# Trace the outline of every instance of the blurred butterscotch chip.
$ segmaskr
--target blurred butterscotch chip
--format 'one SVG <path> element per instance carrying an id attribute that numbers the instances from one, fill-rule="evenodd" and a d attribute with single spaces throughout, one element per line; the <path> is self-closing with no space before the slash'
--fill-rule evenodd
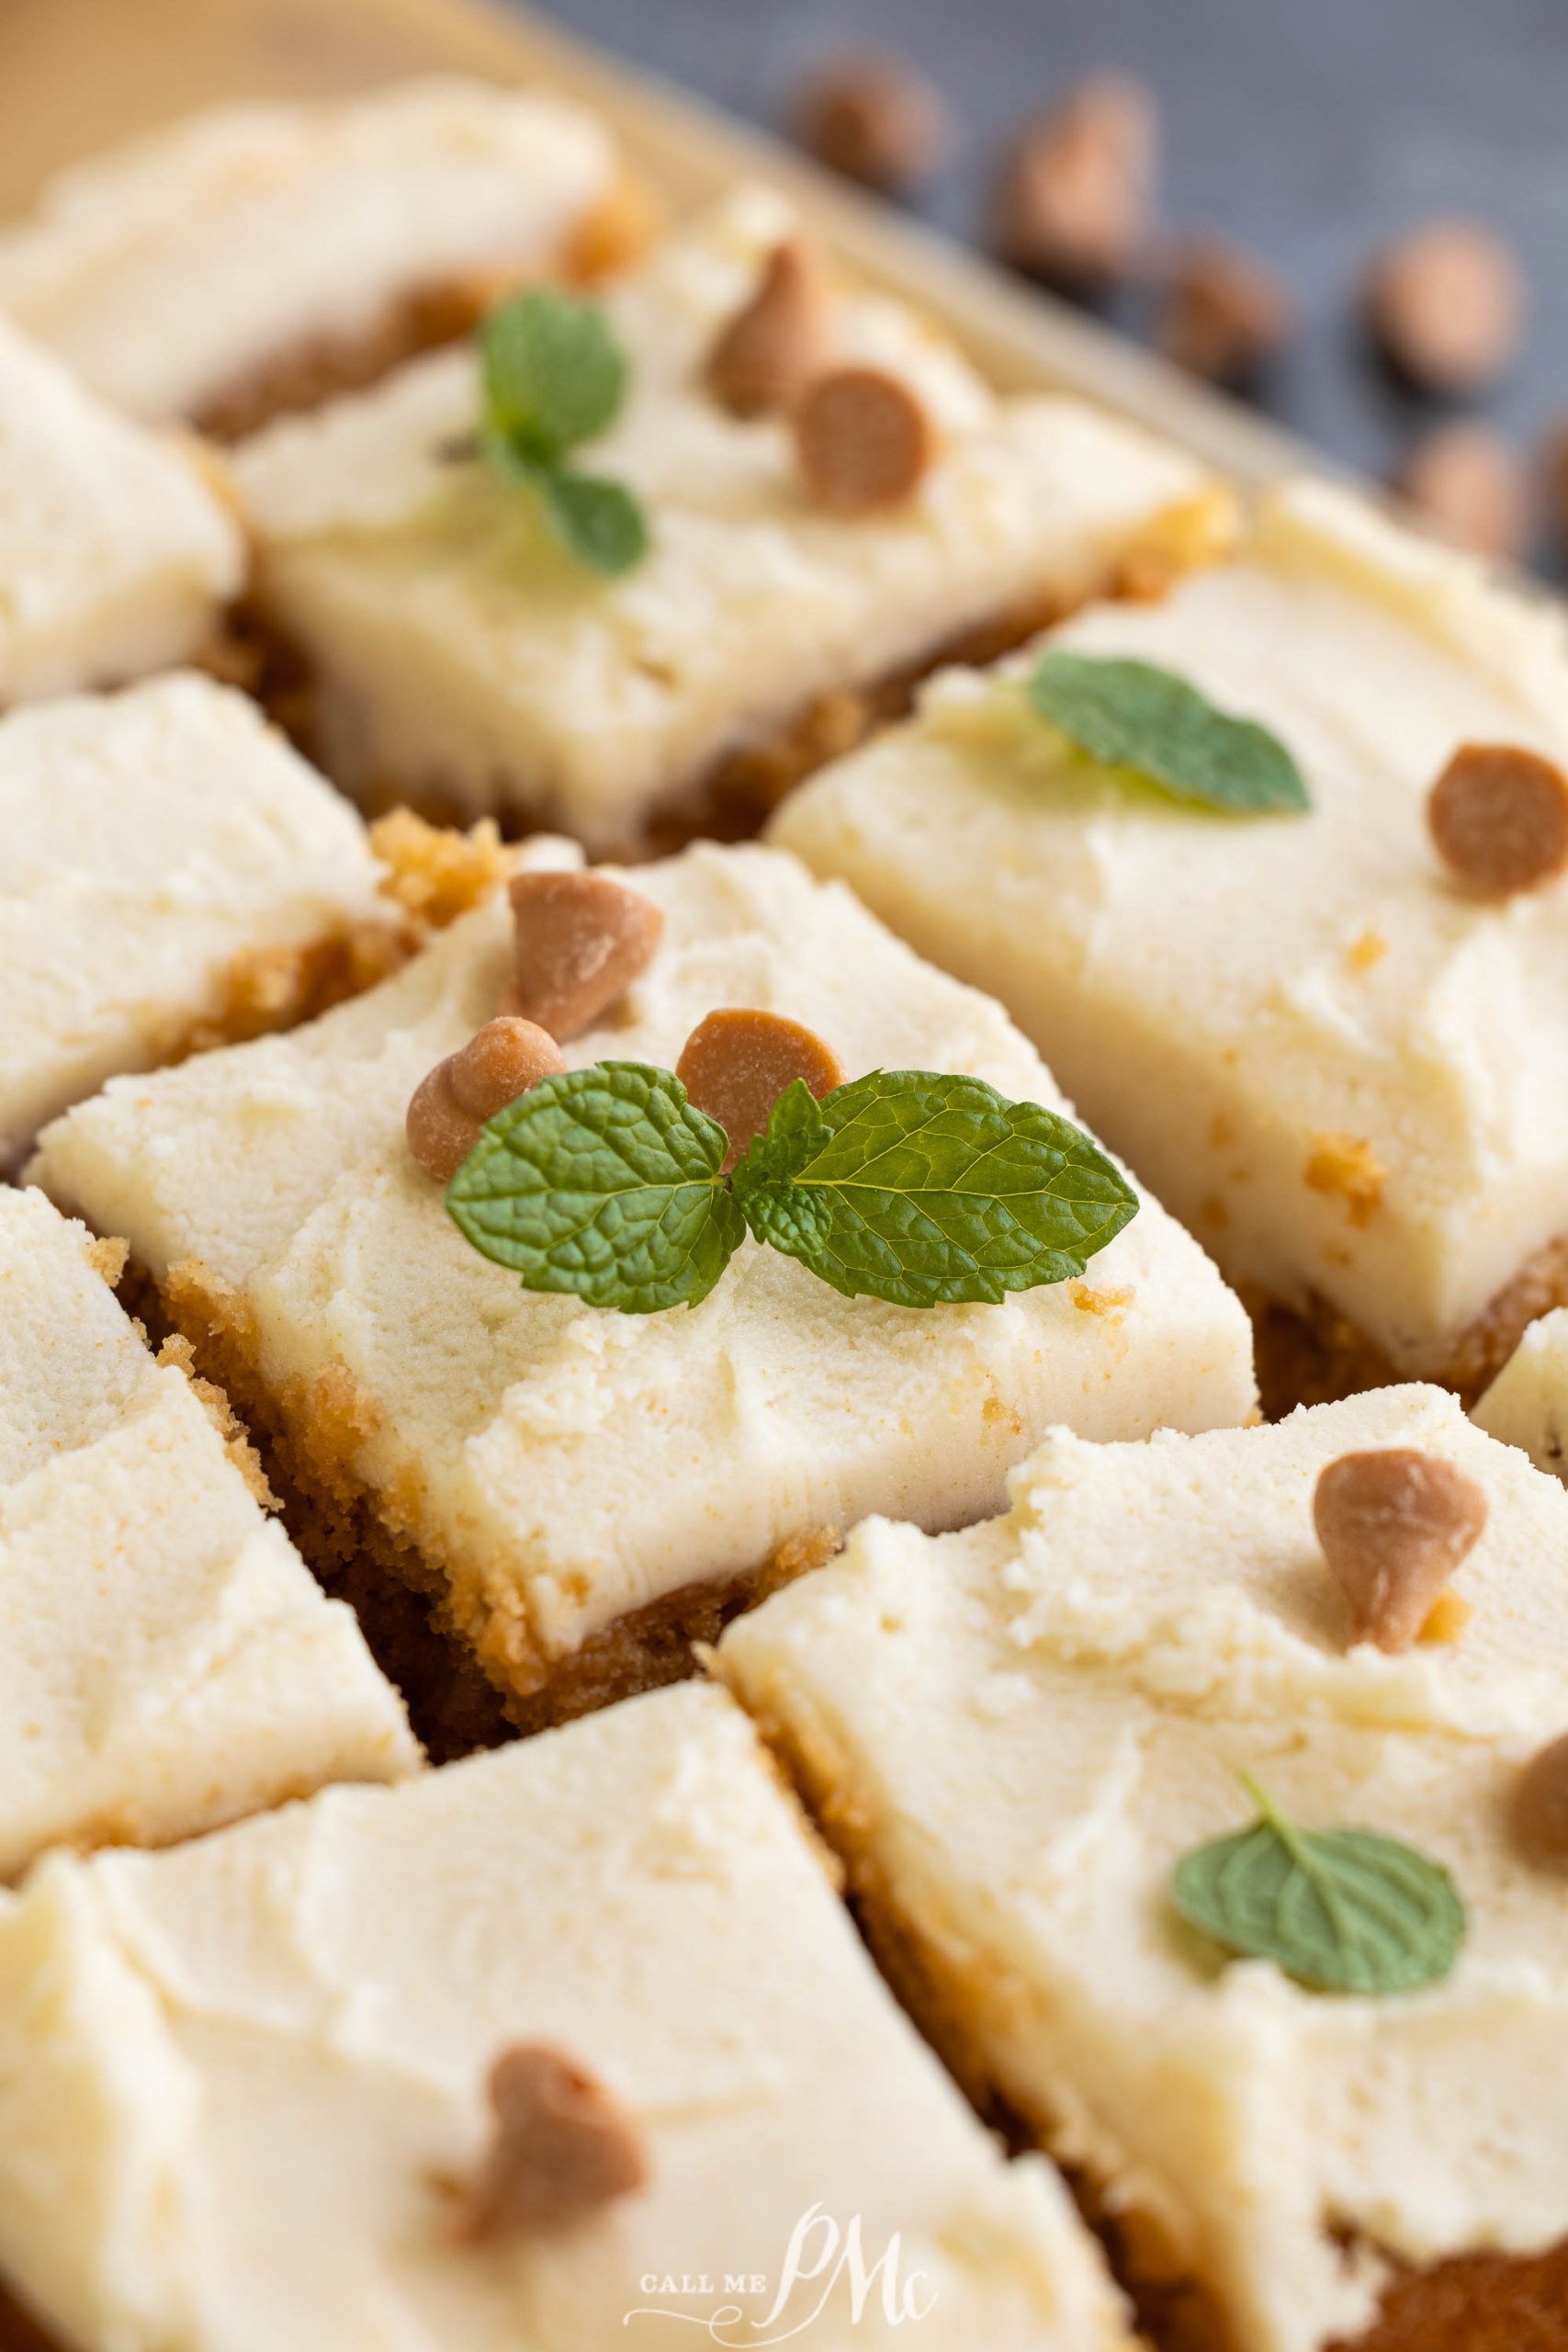
<path id="1" fill-rule="evenodd" d="M 795 435 L 801 469 L 816 500 L 835 514 L 850 519 L 897 504 L 914 492 L 935 456 L 936 434 L 931 419 L 917 394 L 897 377 L 881 368 L 855 365 L 826 372 L 810 383 L 794 413 Z"/>
<path id="2" fill-rule="evenodd" d="M 1516 1790 L 1513 1808 L 1515 1827 L 1523 1845 L 1535 1860 L 1568 1871 L 1568 1736 L 1562 1736 L 1540 1750 L 1521 1772 Z"/>
<path id="3" fill-rule="evenodd" d="M 1427 804 L 1428 825 L 1436 848 L 1455 877 L 1480 896 L 1505 898 L 1542 886 L 1568 868 L 1568 777 L 1552 761 L 1522 746 L 1504 743 L 1467 743 L 1457 751 L 1432 788 Z"/>
<path id="4" fill-rule="evenodd" d="M 513 981 L 504 1009 L 539 1025 L 558 1042 L 571 1039 L 595 1024 L 647 967 L 660 945 L 664 921 L 661 910 L 642 893 L 599 872 L 534 869 L 514 875 L 509 886 L 514 929 Z"/>
<path id="5" fill-rule="evenodd" d="M 599 2212 L 606 2206 L 647 2185 L 649 2158 L 639 2134 L 604 2085 L 570 2055 L 544 2043 L 518 2043 L 502 2052 L 490 2072 L 488 2090 L 492 2117 L 492 2139 L 466 2202 L 460 2233 L 476 2242 L 557 2233 Z"/>
<path id="6" fill-rule="evenodd" d="M 1157 117 L 1151 93 L 1130 77 L 1107 74 L 1087 81 L 1025 129 L 1005 167 L 997 198 L 995 237 L 1003 259 L 1047 282 L 1076 290 L 1094 290 L 1124 277 L 1137 261 L 1146 241 L 1156 163 Z"/>
<path id="7" fill-rule="evenodd" d="M 1318 1478 L 1313 1500 L 1314 1523 L 1327 1566 L 1348 1602 L 1355 1640 L 1371 1642 L 1387 1653 L 1402 1652 L 1418 1638 L 1449 1579 L 1480 1538 L 1487 1518 L 1486 1494 L 1474 1478 L 1446 1458 L 1407 1447 L 1348 1453 L 1329 1464 Z"/>
<path id="8" fill-rule="evenodd" d="M 1398 372 L 1418 389 L 1448 396 L 1473 393 L 1493 384 L 1513 361 L 1524 338 L 1529 298 L 1522 269 L 1510 244 L 1483 223 L 1462 220 L 1438 220 L 1411 230 L 1386 247 L 1374 264 L 1367 287 L 1368 317 L 1380 348 Z"/>
<path id="9" fill-rule="evenodd" d="M 1518 555 L 1529 527 L 1529 503 L 1523 467 L 1509 445 L 1488 426 L 1467 423 L 1438 427 L 1418 443 L 1395 475 L 1393 486 L 1432 531 L 1452 544 L 1493 560 Z"/>
<path id="10" fill-rule="evenodd" d="M 796 1079 L 819 1099 L 843 1082 L 843 1070 L 835 1053 L 815 1032 L 793 1019 L 753 1008 L 723 1008 L 707 1014 L 691 1034 L 682 1050 L 674 1073 L 686 1087 L 690 1102 L 723 1125 L 729 1142 L 725 1169 L 732 1167 L 756 1136 L 767 1128 L 774 1104 Z"/>
<path id="11" fill-rule="evenodd" d="M 1280 276 L 1256 257 L 1227 243 L 1215 240 L 1191 243 L 1178 253 L 1156 332 L 1156 343 L 1165 355 L 1191 373 L 1219 383 L 1238 384 L 1250 380 L 1287 340 L 1294 322 L 1294 303 Z"/>
<path id="12" fill-rule="evenodd" d="M 1542 466 L 1551 520 L 1561 541 L 1568 545 L 1568 416 L 1561 416 L 1549 427 L 1542 447 Z"/>
<path id="13" fill-rule="evenodd" d="M 766 258 L 755 294 L 722 329 L 709 354 L 705 377 L 716 400 L 734 416 L 749 419 L 791 406 L 810 380 L 826 368 L 831 353 L 835 293 L 826 261 L 812 240 L 796 234 L 780 243 Z"/>
<path id="14" fill-rule="evenodd" d="M 940 160 L 948 140 L 947 113 L 936 90 L 908 62 L 888 55 L 847 56 L 820 68 L 806 86 L 797 108 L 796 126 L 799 142 L 827 166 L 863 185 L 888 193 L 903 190 L 928 175 Z"/>

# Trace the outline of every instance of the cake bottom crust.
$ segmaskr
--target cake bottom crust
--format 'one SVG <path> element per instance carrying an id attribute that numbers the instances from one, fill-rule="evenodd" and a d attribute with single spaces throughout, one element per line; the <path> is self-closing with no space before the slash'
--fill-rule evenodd
<path id="1" fill-rule="evenodd" d="M 1254 1323 L 1258 1378 L 1265 1419 L 1276 1420 L 1299 1406 L 1331 1402 L 1365 1390 L 1422 1378 L 1454 1390 L 1469 1409 L 1513 1355 L 1526 1329 L 1548 1311 L 1568 1304 L 1568 1235 L 1562 1235 L 1537 1250 L 1455 1341 L 1442 1364 L 1418 1371 L 1400 1368 L 1339 1309 L 1315 1293 L 1298 1309 L 1243 1283 L 1238 1288 Z"/>
<path id="2" fill-rule="evenodd" d="M 351 332 L 304 336 L 223 386 L 205 401 L 190 420 L 196 431 L 220 444 L 235 444 L 276 418 L 315 408 L 334 396 L 367 388 L 415 356 L 462 339 L 497 302 L 541 272 L 537 266 L 500 264 L 458 273 L 414 288 L 387 305 L 372 322 Z M 590 284 L 631 264 L 645 251 L 655 232 L 660 212 L 650 194 L 628 175 L 616 180 L 583 217 L 547 275 L 575 284 Z"/>
<path id="3" fill-rule="evenodd" d="M 881 1867 L 867 1851 L 853 1797 L 823 1796 L 823 1790 L 847 1791 L 850 1777 L 829 1752 L 808 1755 L 791 1727 L 763 1716 L 758 1727 L 843 1873 L 851 1907 L 878 1969 L 906 2011 L 980 2115 L 1016 2154 L 1035 2148 L 1052 2154 L 1056 2119 L 1023 2106 L 998 2082 L 973 2020 L 978 2011 L 999 2013 L 1018 1997 L 998 1970 L 990 1982 L 960 1981 L 938 1952 L 906 1925 Z M 1568 2352 L 1568 2242 L 1567 2238 L 1537 2255 L 1466 2254 L 1418 2270 L 1384 2255 L 1391 2272 L 1377 2319 L 1359 2335 L 1324 2346 L 1324 2352 Z M 1158 2217 L 1120 2202 L 1089 2169 L 1061 2156 L 1055 2159 L 1134 2312 L 1140 2332 L 1160 2352 L 1248 2352 L 1211 2291 L 1187 2269 Z"/>
<path id="4" fill-rule="evenodd" d="M 837 1528 L 808 1529 L 786 1540 L 764 1559 L 724 1576 L 687 1584 L 612 1621 L 561 1659 L 541 1659 L 495 1614 L 472 1624 L 458 1620 L 449 1578 L 412 1535 L 411 1498 L 367 1490 L 352 1467 L 355 1452 L 376 1424 L 376 1410 L 342 1367 L 328 1370 L 296 1393 L 276 1394 L 259 1376 L 254 1332 L 243 1299 L 197 1261 L 184 1261 L 159 1285 L 132 1266 L 128 1292 L 145 1322 L 188 1343 L 196 1368 L 228 1396 L 254 1441 L 289 1533 L 321 1584 L 354 1606 L 376 1660 L 404 1697 L 414 1730 L 435 1763 L 558 1724 L 627 1697 L 685 1679 L 696 1670 L 695 1646 L 715 1643 L 731 1618 L 830 1556 L 840 1540 Z"/>

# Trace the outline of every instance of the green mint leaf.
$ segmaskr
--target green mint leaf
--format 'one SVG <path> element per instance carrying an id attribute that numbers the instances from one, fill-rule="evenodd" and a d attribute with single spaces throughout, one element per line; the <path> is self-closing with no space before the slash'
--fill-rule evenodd
<path id="1" fill-rule="evenodd" d="M 757 1137 L 732 1174 L 735 1196 L 755 1238 L 796 1259 L 844 1296 L 870 1295 L 914 1308 L 959 1302 L 999 1303 L 1005 1295 L 1077 1276 L 1136 1212 L 1137 1197 L 1106 1157 L 1070 1123 L 1034 1102 L 1010 1102 L 980 1079 L 917 1071 L 881 1071 L 840 1087 L 818 1102 L 797 1080 L 776 1102 L 766 1135 Z"/>
<path id="2" fill-rule="evenodd" d="M 1032 708 L 1097 762 L 1131 770 L 1179 800 L 1234 814 L 1306 810 L 1312 803 L 1294 757 L 1271 732 L 1256 721 L 1231 717 L 1218 709 L 1187 681 L 1165 669 L 1134 660 L 1100 659 L 1059 650 L 1043 653 L 1030 676 L 1027 690 Z"/>
<path id="3" fill-rule="evenodd" d="M 604 577 L 616 577 L 636 566 L 648 551 L 649 533 L 643 511 L 632 493 L 616 482 L 557 468 L 538 473 L 536 486 L 543 508 L 558 538 L 576 561 Z"/>
<path id="4" fill-rule="evenodd" d="M 697 1304 L 709 1294 L 745 1235 L 744 1221 L 719 1173 L 728 1143 L 722 1127 L 689 1102 L 684 1087 L 671 1073 L 635 1062 L 608 1062 L 548 1077 L 491 1120 L 446 1193 L 447 1210 L 467 1239 L 483 1255 L 517 1272 L 529 1291 L 573 1294 L 591 1305 L 638 1315 Z"/>
<path id="5" fill-rule="evenodd" d="M 1465 1905 L 1446 1871 L 1408 1845 L 1364 1828 L 1311 1832 L 1292 1825 L 1250 1781 L 1261 1816 L 1252 1827 L 1203 1845 L 1177 1863 L 1170 1883 L 1170 1898 L 1179 1916 L 1235 1955 L 1269 1958 L 1308 1990 L 1363 1996 L 1407 1993 L 1443 1980 L 1451 1971 L 1467 1930 Z"/>
<path id="6" fill-rule="evenodd" d="M 479 330 L 479 351 L 483 427 L 536 464 L 554 465 L 571 448 L 605 432 L 619 412 L 626 389 L 627 368 L 604 313 L 593 305 L 547 288 L 534 288 L 503 303 L 488 314 Z"/>

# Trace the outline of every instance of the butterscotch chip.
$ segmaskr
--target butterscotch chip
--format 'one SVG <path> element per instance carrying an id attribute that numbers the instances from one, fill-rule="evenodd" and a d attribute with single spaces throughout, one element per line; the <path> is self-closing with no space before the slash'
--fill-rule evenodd
<path id="1" fill-rule="evenodd" d="M 540 1081 L 567 1067 L 553 1036 L 532 1022 L 512 1016 L 500 1016 L 484 1025 L 464 1047 L 437 1065 L 421 1083 L 411 1101 L 406 1120 L 408 1146 L 419 1165 L 444 1184 L 449 1182 L 478 1142 L 482 1124 Z"/>
<path id="2" fill-rule="evenodd" d="M 513 978 L 507 1009 L 535 1023 L 563 1043 L 592 1026 L 647 967 L 657 950 L 663 930 L 663 912 L 643 894 L 602 874 L 578 871 L 537 871 L 515 875 L 509 887 L 514 922 Z"/>
<path id="3" fill-rule="evenodd" d="M 1541 1749 L 1523 1770 L 1516 1786 L 1513 1807 L 1514 1826 L 1523 1846 L 1535 1859 L 1568 1870 L 1568 1736 L 1563 1736 Z"/>
<path id="4" fill-rule="evenodd" d="M 811 379 L 825 369 L 830 358 L 834 319 L 834 293 L 828 267 L 817 246 L 806 237 L 792 236 L 776 246 L 766 261 L 757 292 L 721 332 L 709 355 L 705 379 L 718 402 L 738 418 L 750 418 L 792 406 Z"/>
<path id="5" fill-rule="evenodd" d="M 1347 1453 L 1326 1466 L 1316 1482 L 1313 1519 L 1326 1563 L 1350 1604 L 1356 1640 L 1370 1640 L 1386 1653 L 1403 1651 L 1417 1640 L 1449 1579 L 1479 1539 L 1488 1516 L 1485 1493 L 1473 1477 L 1442 1457 L 1405 1447 Z"/>
<path id="6" fill-rule="evenodd" d="M 487 2087 L 494 2122 L 493 2137 L 468 2201 L 462 2233 L 473 2241 L 555 2233 L 570 2227 L 647 2184 L 648 2164 L 641 2139 L 604 2086 L 571 2058 L 546 2043 L 518 2043 L 503 2051 L 491 2068 Z"/>
<path id="7" fill-rule="evenodd" d="M 1464 424 L 1440 427 L 1422 439 L 1396 474 L 1393 486 L 1432 530 L 1450 543 L 1494 560 L 1517 555 L 1528 527 L 1528 501 L 1523 468 L 1502 436 L 1481 424 Z"/>
<path id="8" fill-rule="evenodd" d="M 1049 282 L 1086 290 L 1123 277 L 1137 260 L 1147 237 L 1157 145 L 1156 114 L 1151 96 L 1141 84 L 1123 76 L 1105 74 L 1084 83 L 1059 106 L 1026 128 L 1005 169 L 997 199 L 996 241 L 1005 260 Z"/>
<path id="9" fill-rule="evenodd" d="M 878 368 L 856 365 L 824 373 L 810 385 L 794 413 L 796 445 L 802 469 L 814 496 L 837 515 L 854 517 L 901 503 L 916 489 L 935 457 L 936 436 L 931 419 L 917 396 L 899 378 Z"/>
<path id="10" fill-rule="evenodd" d="M 1404 234 L 1381 254 L 1369 279 L 1367 300 L 1371 325 L 1383 354 L 1399 373 L 1420 389 L 1450 396 L 1480 390 L 1495 380 L 1513 360 L 1523 339 L 1528 306 L 1524 277 L 1511 247 L 1495 232 L 1479 222 L 1454 220 L 1431 221 Z"/>
<path id="11" fill-rule="evenodd" d="M 1568 776 L 1551 761 L 1519 745 L 1472 743 L 1460 747 L 1432 788 L 1427 802 L 1428 825 L 1436 848 L 1454 876 L 1480 896 L 1501 898 L 1538 888 L 1562 873 L 1568 861 Z"/>
<path id="12" fill-rule="evenodd" d="M 865 186 L 890 193 L 910 186 L 931 171 L 946 143 L 948 125 L 942 102 L 931 85 L 904 62 L 885 55 L 842 58 L 818 73 L 808 85 L 799 107 L 797 130 L 801 144 L 829 167 Z"/>
<path id="13" fill-rule="evenodd" d="M 1560 416 L 1549 428 L 1542 446 L 1542 468 L 1551 522 L 1560 542 L 1568 542 L 1568 418 Z"/>
<path id="14" fill-rule="evenodd" d="M 730 1170 L 755 1136 L 766 1128 L 775 1102 L 794 1080 L 801 1080 L 818 1099 L 843 1082 L 843 1069 L 830 1047 L 809 1028 L 791 1019 L 756 1009 L 726 1008 L 711 1012 L 691 1032 L 675 1069 L 692 1102 L 723 1126 L 730 1141 L 724 1169 Z"/>
<path id="15" fill-rule="evenodd" d="M 462 1049 L 449 1058 L 450 1090 L 459 1109 L 482 1123 L 548 1076 L 565 1069 L 566 1064 L 553 1035 L 540 1026 L 518 1016 L 501 1015 L 483 1025 Z"/>
<path id="16" fill-rule="evenodd" d="M 1217 382 L 1238 383 L 1248 380 L 1288 338 L 1293 322 L 1294 303 L 1280 277 L 1262 262 L 1231 245 L 1215 242 L 1190 245 L 1179 255 L 1156 338 L 1165 355 L 1190 372 Z"/>

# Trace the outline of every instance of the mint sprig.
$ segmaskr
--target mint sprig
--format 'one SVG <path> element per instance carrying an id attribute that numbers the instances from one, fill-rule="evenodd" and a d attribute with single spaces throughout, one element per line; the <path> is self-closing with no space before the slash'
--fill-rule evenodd
<path id="1" fill-rule="evenodd" d="M 1296 760 L 1276 736 L 1260 723 L 1223 713 L 1187 680 L 1164 668 L 1134 660 L 1089 657 L 1064 650 L 1049 650 L 1039 659 L 1026 684 L 1032 707 L 1099 763 L 1131 771 L 1180 801 L 1235 815 L 1307 810 L 1312 804 Z"/>
<path id="2" fill-rule="evenodd" d="M 1260 1813 L 1253 1827 L 1202 1845 L 1178 1863 L 1170 1883 L 1170 1898 L 1179 1916 L 1235 1955 L 1269 1958 L 1308 1990 L 1362 1996 L 1385 1996 L 1414 1991 L 1445 1979 L 1454 1965 L 1468 1927 L 1464 1904 L 1447 1871 L 1412 1847 L 1361 1827 L 1310 1832 L 1291 1822 L 1251 1779 L 1244 1780 Z"/>
<path id="3" fill-rule="evenodd" d="M 735 1194 L 755 1237 L 807 1265 L 819 1278 L 848 1297 L 866 1294 L 913 1308 L 961 1302 L 1000 1303 L 1005 1295 L 1076 1276 L 1134 1216 L 1137 1197 L 1106 1157 L 1073 1125 L 1034 1102 L 1010 1102 L 982 1080 L 915 1071 L 880 1071 L 840 1087 L 820 1102 L 797 1080 L 774 1106 L 767 1134 L 755 1141 L 734 1172 Z"/>
<path id="4" fill-rule="evenodd" d="M 756 1137 L 728 1180 L 720 1172 L 728 1147 L 723 1127 L 694 1106 L 674 1074 L 642 1063 L 611 1062 L 548 1078 L 491 1119 L 446 1194 L 453 1221 L 479 1252 L 518 1272 L 526 1289 L 572 1293 L 591 1304 L 638 1314 L 701 1302 L 746 1234 L 795 1258 L 844 1296 L 870 1295 L 904 1307 L 987 1302 L 1077 1275 L 1136 1212 L 1137 1197 L 1111 1162 L 1070 1123 L 1033 1102 L 1012 1103 L 978 1079 L 915 1071 L 874 1072 L 817 1101 L 798 1080 L 775 1103 L 766 1134 Z"/>
<path id="5" fill-rule="evenodd" d="M 580 471 L 568 462 L 570 451 L 606 432 L 625 404 L 628 370 L 604 313 L 595 306 L 547 288 L 535 288 L 507 301 L 488 314 L 479 331 L 480 421 L 477 451 L 504 481 L 535 495 L 552 533 L 576 561 L 604 577 L 616 577 L 639 562 L 649 544 L 647 522 L 637 498 L 621 484 Z"/>

